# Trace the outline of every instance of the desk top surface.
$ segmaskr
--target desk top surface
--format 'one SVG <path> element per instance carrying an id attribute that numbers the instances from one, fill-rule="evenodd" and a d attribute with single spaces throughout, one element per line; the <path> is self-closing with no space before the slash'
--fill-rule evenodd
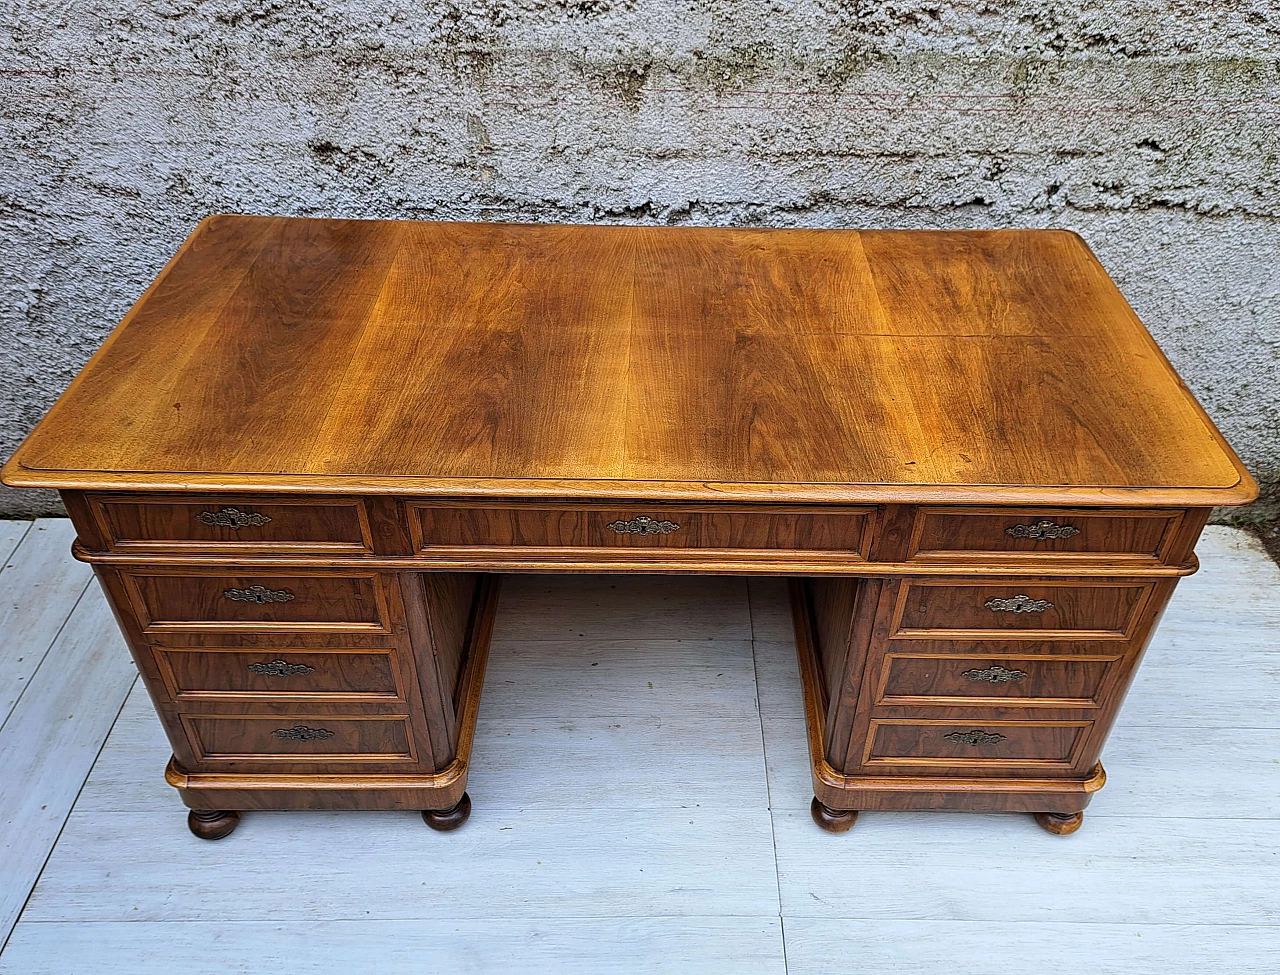
<path id="1" fill-rule="evenodd" d="M 1060 231 L 893 232 L 467 224 L 217 216 L 204 221 L 4 469 L 6 484 L 77 489 L 245 489 L 509 497 L 624 497 L 691 500 L 1044 502 L 1112 504 L 1231 504 L 1251 500 L 1257 488 L 1080 238 Z"/>

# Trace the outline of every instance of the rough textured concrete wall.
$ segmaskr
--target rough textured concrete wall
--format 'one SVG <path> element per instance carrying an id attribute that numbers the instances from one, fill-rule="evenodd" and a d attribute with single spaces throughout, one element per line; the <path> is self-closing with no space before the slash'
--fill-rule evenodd
<path id="1" fill-rule="evenodd" d="M 474 0 L 464 3 L 118 0 L 112 3 L 9 0 L 0 46 L 0 225 L 5 254 L 0 266 L 0 456 L 8 455 L 200 217 L 216 211 L 425 218 L 879 227 L 1069 227 L 1088 240 L 1187 381 L 1275 500 L 1280 458 L 1280 5 L 1266 0 L 1076 0 L 931 0 Z M 0 493 L 0 513 L 47 511 L 53 498 Z"/>

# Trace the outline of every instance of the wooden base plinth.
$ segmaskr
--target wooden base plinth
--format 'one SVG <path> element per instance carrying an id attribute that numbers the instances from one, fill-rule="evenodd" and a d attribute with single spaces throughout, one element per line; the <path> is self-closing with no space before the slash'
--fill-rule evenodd
<path id="1" fill-rule="evenodd" d="M 858 811 L 832 809 L 824 804 L 815 796 L 811 803 L 811 816 L 817 825 L 828 832 L 837 833 L 847 832 L 856 822 L 858 815 Z"/>
<path id="2" fill-rule="evenodd" d="M 1048 832 L 1057 835 L 1069 835 L 1079 829 L 1082 823 L 1084 815 L 1082 811 L 1071 814 L 1063 814 L 1040 812 L 1034 814 L 1035 822 Z"/>
<path id="3" fill-rule="evenodd" d="M 469 817 L 471 810 L 471 800 L 467 794 L 463 793 L 461 799 L 448 809 L 440 810 L 423 810 L 422 816 L 427 825 L 438 831 L 447 832 L 459 828 Z"/>
<path id="4" fill-rule="evenodd" d="M 188 825 L 191 832 L 199 838 L 212 841 L 221 839 L 233 832 L 238 825 L 241 817 L 239 811 L 215 810 L 200 810 L 192 809 L 188 815 Z"/>

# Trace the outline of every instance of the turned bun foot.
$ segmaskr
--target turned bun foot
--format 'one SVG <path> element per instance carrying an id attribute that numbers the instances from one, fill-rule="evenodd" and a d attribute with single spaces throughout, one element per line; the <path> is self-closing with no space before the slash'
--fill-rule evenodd
<path id="1" fill-rule="evenodd" d="M 1035 821 L 1045 830 L 1056 835 L 1067 835 L 1075 832 L 1081 826 L 1083 819 L 1083 812 L 1064 814 L 1040 812 L 1034 814 Z"/>
<path id="2" fill-rule="evenodd" d="M 241 816 L 239 811 L 204 810 L 190 810 L 188 816 L 188 825 L 191 832 L 199 838 L 212 841 L 223 838 L 231 834 L 238 826 Z"/>
<path id="3" fill-rule="evenodd" d="M 449 831 L 459 828 L 468 818 L 471 811 L 471 801 L 468 794 L 464 793 L 459 801 L 453 806 L 448 809 L 439 811 L 431 810 L 423 810 L 422 816 L 427 825 L 438 831 Z"/>
<path id="4" fill-rule="evenodd" d="M 858 812 L 850 810 L 835 810 L 825 805 L 815 796 L 811 803 L 811 814 L 815 823 L 824 830 L 834 833 L 842 833 L 848 831 L 854 824 L 858 816 Z"/>

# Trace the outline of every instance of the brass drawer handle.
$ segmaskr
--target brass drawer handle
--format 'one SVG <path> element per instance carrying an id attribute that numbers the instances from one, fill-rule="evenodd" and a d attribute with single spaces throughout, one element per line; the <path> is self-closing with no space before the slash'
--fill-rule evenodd
<path id="1" fill-rule="evenodd" d="M 300 725 L 290 728 L 278 729 L 273 732 L 274 736 L 281 739 L 299 741 L 305 741 L 324 740 L 334 737 L 335 732 L 322 728 L 314 728 Z"/>
<path id="2" fill-rule="evenodd" d="M 996 744 L 1006 740 L 1006 736 L 996 733 L 989 733 L 983 730 L 973 730 L 968 732 L 953 732 L 944 736 L 946 740 L 959 744 L 967 744 L 973 746 Z"/>
<path id="3" fill-rule="evenodd" d="M 197 520 L 205 525 L 227 527 L 236 530 L 246 526 L 259 527 L 268 523 L 272 520 L 269 516 L 254 512 L 244 512 L 232 507 L 226 507 L 218 511 L 203 511 L 197 516 Z"/>
<path id="4" fill-rule="evenodd" d="M 283 677 L 304 675 L 312 673 L 315 668 L 307 665 L 289 663 L 283 659 L 278 658 L 264 664 L 259 662 L 247 664 L 247 669 L 255 674 Z"/>
<path id="5" fill-rule="evenodd" d="M 656 534 L 668 535 L 680 529 L 679 525 L 667 520 L 657 521 L 646 516 L 639 516 L 628 521 L 615 521 L 608 524 L 606 528 L 620 534 L 658 535 Z"/>
<path id="6" fill-rule="evenodd" d="M 1019 594 L 1012 597 L 1004 598 L 995 597 L 989 600 L 984 604 L 986 608 L 994 612 L 1008 612 L 1017 614 L 1035 612 L 1041 612 L 1053 608 L 1051 601 L 1033 599 L 1023 594 Z"/>
<path id="7" fill-rule="evenodd" d="M 260 604 L 289 602 L 295 598 L 295 594 L 287 589 L 272 590 L 257 584 L 244 589 L 231 588 L 224 591 L 223 596 L 229 600 L 241 602 L 251 602 Z"/>
<path id="8" fill-rule="evenodd" d="M 1064 525 L 1060 526 L 1051 521 L 1045 520 L 1031 525 L 1019 524 L 1006 528 L 1005 533 L 1015 538 L 1046 539 L 1067 539 L 1079 534 L 1080 530 L 1070 525 Z"/>
<path id="9" fill-rule="evenodd" d="M 972 669 L 962 672 L 962 676 L 972 681 L 982 681 L 994 684 L 1011 682 L 1015 683 L 1020 682 L 1027 676 L 1026 672 L 1016 669 L 1010 670 L 998 665 L 993 665 L 983 669 Z"/>

